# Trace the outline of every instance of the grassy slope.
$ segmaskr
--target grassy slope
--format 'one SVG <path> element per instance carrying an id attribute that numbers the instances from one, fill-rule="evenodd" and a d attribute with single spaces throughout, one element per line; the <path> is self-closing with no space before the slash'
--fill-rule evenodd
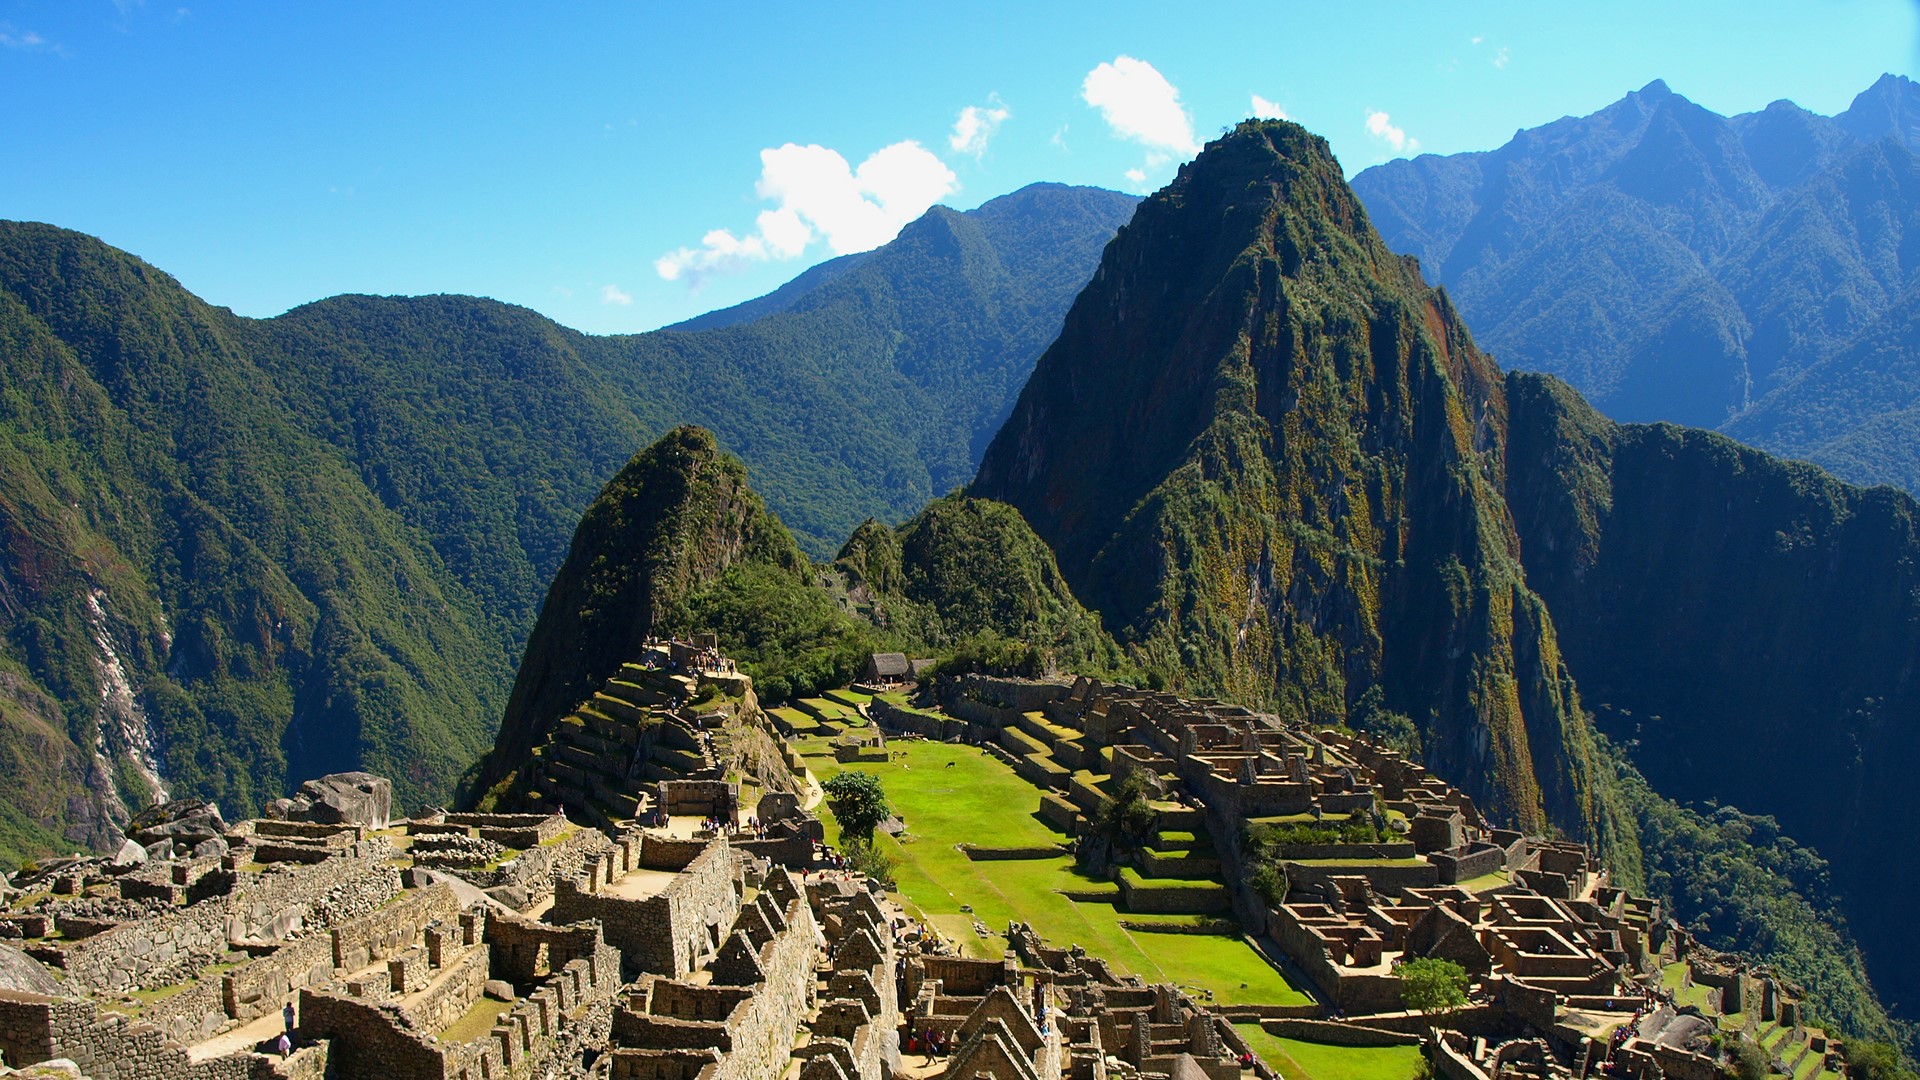
<path id="1" fill-rule="evenodd" d="M 1417 1046 L 1369 1048 L 1341 1047 L 1273 1036 L 1255 1023 L 1240 1023 L 1234 1027 L 1258 1056 L 1287 1080 L 1412 1080 L 1422 1074 L 1424 1061 Z"/>
<path id="2" fill-rule="evenodd" d="M 908 843 L 881 837 L 881 848 L 899 861 L 895 876 L 903 894 L 947 936 L 980 956 L 998 957 L 1005 945 L 1001 933 L 1010 921 L 1025 921 L 1053 945 L 1079 944 L 1122 969 L 1149 979 L 1211 990 L 1219 1003 L 1300 1003 L 1307 1000 L 1241 940 L 1228 937 L 1128 931 L 1119 921 L 1187 921 L 1183 918 L 1122 915 L 1110 903 L 1070 900 L 1058 890 L 1095 891 L 1118 897 L 1117 886 L 1078 874 L 1070 857 L 972 862 L 954 846 L 962 842 L 1006 848 L 1062 844 L 1066 838 L 1035 817 L 1039 792 L 997 759 L 975 748 L 904 739 L 892 745 L 906 754 L 905 761 L 856 766 L 880 775 L 891 803 L 908 824 Z M 824 740 L 798 740 L 810 768 L 822 781 L 840 771 Z M 997 933 L 983 940 L 970 927 L 975 915 Z M 830 826 L 830 839 L 838 842 L 838 824 Z"/>

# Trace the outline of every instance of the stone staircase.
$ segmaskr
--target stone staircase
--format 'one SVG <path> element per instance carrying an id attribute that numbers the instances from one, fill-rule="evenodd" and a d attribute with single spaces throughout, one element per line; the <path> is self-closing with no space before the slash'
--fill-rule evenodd
<path id="1" fill-rule="evenodd" d="M 553 728 L 546 741 L 531 752 L 527 800 L 538 811 L 564 807 L 571 818 L 606 829 L 638 816 L 652 804 L 649 789 L 662 780 L 723 778 L 725 745 L 714 742 L 718 731 L 703 731 L 687 703 L 694 699 L 700 685 L 694 676 L 626 663 L 610 680 Z"/>

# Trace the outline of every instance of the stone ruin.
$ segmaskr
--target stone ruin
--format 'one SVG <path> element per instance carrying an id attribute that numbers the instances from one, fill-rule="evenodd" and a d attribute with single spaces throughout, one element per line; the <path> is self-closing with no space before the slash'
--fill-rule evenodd
<path id="1" fill-rule="evenodd" d="M 730 781 L 700 767 L 645 781 L 631 804 L 594 803 L 600 822 L 581 824 L 560 805 L 525 813 L 425 812 L 396 821 L 385 782 L 359 773 L 319 779 L 263 818 L 228 824 L 210 804 L 177 801 L 141 814 L 117 856 L 51 859 L 0 884 L 0 1066 L 59 1061 L 96 1080 L 382 1077 L 487 1080 L 593 1076 L 602 1080 L 1218 1080 L 1275 1080 L 1232 1025 L 1253 1020 L 1274 1034 L 1368 1046 L 1422 1042 L 1428 1021 L 1401 1008 L 1394 964 L 1422 956 L 1454 960 L 1472 975 L 1476 998 L 1428 1041 L 1436 1071 L 1455 1080 L 1592 1075 L 1603 1063 L 1632 1075 L 1708 1080 L 1722 1062 L 1705 1040 L 1721 1013 L 1745 1016 L 1789 1075 L 1845 1065 L 1840 1046 L 1804 1023 L 1795 987 L 1698 948 L 1654 903 L 1618 890 L 1586 849 L 1491 828 L 1464 796 L 1393 753 L 1335 731 L 1295 729 L 1235 707 L 1101 685 L 972 680 L 973 703 L 957 734 L 982 740 L 1042 788 L 1041 813 L 1071 829 L 1099 808 L 1113 775 L 1143 774 L 1164 826 L 1188 837 L 1180 849 L 1141 852 L 1132 902 L 1155 903 L 1152 872 L 1218 875 L 1199 911 L 1222 899 L 1277 950 L 1317 1000 L 1305 1006 L 1223 1008 L 1117 973 L 1103 960 L 1014 924 L 1000 959 L 961 957 L 856 874 L 820 868 L 821 825 L 795 793 L 772 789 L 748 809 Z M 1394 839 L 1351 851 L 1281 852 L 1291 892 L 1270 906 L 1243 885 L 1242 825 L 1261 818 L 1365 814 L 1403 823 Z M 708 829 L 712 816 L 752 813 L 759 829 Z M 1689 1000 L 1707 999 L 1717 1013 L 1660 990 L 1678 964 Z M 618 739 L 628 765 L 657 760 Z M 290 1052 L 277 1048 L 291 1011 Z"/>

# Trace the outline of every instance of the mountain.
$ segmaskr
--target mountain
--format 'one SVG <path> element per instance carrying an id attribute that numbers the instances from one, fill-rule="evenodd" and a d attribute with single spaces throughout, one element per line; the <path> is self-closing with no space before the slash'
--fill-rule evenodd
<path id="1" fill-rule="evenodd" d="M 473 798 L 512 805 L 521 793 L 519 765 L 592 692 L 641 652 L 649 637 L 711 632 L 763 695 L 775 700 L 848 684 L 872 651 L 985 651 L 1000 663 L 1107 673 L 1122 667 L 1117 647 L 1068 590 L 1049 550 L 1011 507 L 955 495 L 936 502 L 896 529 L 869 519 L 850 537 L 833 566 L 814 565 L 749 484 L 747 468 L 704 429 L 683 425 L 635 455 L 589 506 L 541 609 L 494 747 L 469 790 Z"/>
<path id="2" fill-rule="evenodd" d="M 639 657 L 649 637 L 690 629 L 679 624 L 689 599 L 736 565 L 751 565 L 801 588 L 810 585 L 810 566 L 793 539 L 747 485 L 747 470 L 737 459 L 722 454 L 711 432 L 682 426 L 634 456 L 606 486 L 583 515 L 567 559 L 553 581 L 527 645 L 492 756 L 480 779 L 484 788 L 505 778 L 549 729 L 617 671 L 622 663 Z"/>
<path id="3" fill-rule="evenodd" d="M 1501 374 L 1473 344 L 1449 302 L 1379 240 L 1323 141 L 1295 125 L 1248 123 L 1212 144 L 1120 232 L 988 450 L 971 493 L 1011 503 L 1054 549 L 1068 583 L 1144 661 L 1177 684 L 1270 704 L 1288 719 L 1343 718 L 1370 688 L 1381 687 L 1391 709 L 1419 720 L 1430 766 L 1464 787 L 1497 818 L 1536 830 L 1552 823 L 1631 860 L 1627 823 L 1608 801 L 1589 732 L 1545 607 L 1523 579 L 1518 538 L 1500 492 L 1505 421 Z"/>
<path id="4" fill-rule="evenodd" d="M 708 329 L 590 338 L 515 306 L 472 297 L 332 297 L 266 320 L 244 319 L 195 298 L 164 273 L 92 238 L 44 225 L 0 222 L 0 600 L 0 861 L 113 841 L 114 823 L 158 791 L 220 799 L 229 813 L 251 813 L 299 778 L 361 765 L 393 776 L 403 805 L 445 800 L 489 741 L 512 685 L 513 664 L 583 510 L 638 446 L 689 419 L 705 419 L 753 465 L 776 506 L 804 524 L 804 549 L 824 558 L 867 516 L 901 521 L 968 476 L 980 447 L 1134 198 L 1091 189 L 1038 184 L 962 214 L 937 206 L 888 246 L 805 274 L 748 314 L 719 315 Z"/>
<path id="5" fill-rule="evenodd" d="M 1286 122 L 1247 122 L 1211 145 L 1120 232 L 984 458 L 971 494 L 1008 501 L 1056 551 L 1061 573 L 1154 678 L 1271 707 L 1285 717 L 1371 729 L 1418 745 L 1427 764 L 1502 822 L 1561 828 L 1599 843 L 1622 882 L 1644 881 L 1719 947 L 1746 949 L 1812 988 L 1840 1027 L 1877 1038 L 1901 1038 L 1868 978 L 1906 993 L 1914 945 L 1900 905 L 1916 874 L 1899 853 L 1897 779 L 1915 752 L 1913 665 L 1920 623 L 1913 499 L 1886 489 L 1863 491 L 1704 431 L 1609 422 L 1559 380 L 1501 371 L 1477 348 L 1445 292 L 1426 286 L 1415 263 L 1388 251 L 1321 140 Z"/>
<path id="6" fill-rule="evenodd" d="M 408 801 L 446 791 L 488 737 L 488 692 L 510 674 L 504 639 L 489 630 L 476 597 L 448 574 L 433 550 L 280 405 L 273 379 L 249 358 L 244 326 L 145 264 L 85 237 L 44 226 L 0 225 L 0 350 L 7 372 L 0 400 L 0 557 L 1 757 L 10 762 L 1 820 L 25 821 L 6 839 L 10 856 L 104 843 L 129 810 L 164 792 L 200 795 L 244 813 L 283 793 L 284 776 L 313 776 L 360 764 L 389 774 Z"/>
<path id="7" fill-rule="evenodd" d="M 1913 154 L 1920 85 L 1889 74 L 1835 117 L 1822 117 L 1780 100 L 1759 112 L 1724 118 L 1654 82 L 1597 113 L 1524 130 L 1497 151 L 1395 161 L 1363 171 L 1352 182 L 1390 248 L 1417 255 L 1430 279 L 1447 287 L 1480 342 L 1509 366 L 1559 375 L 1615 419 L 1718 427 L 1764 448 L 1820 461 L 1858 482 L 1914 482 L 1913 466 L 1895 433 L 1909 431 L 1901 414 L 1920 398 L 1920 382 L 1894 377 L 1867 389 L 1849 375 L 1904 309 L 1920 259 L 1920 171 Z"/>
<path id="8" fill-rule="evenodd" d="M 827 263 L 767 297 L 681 325 L 698 328 L 595 340 L 592 362 L 632 400 L 671 403 L 674 420 L 706 426 L 756 469 L 756 482 L 811 556 L 826 559 L 867 516 L 899 521 L 971 478 L 980 455 L 1114 230 L 1132 214 L 1136 198 L 1104 190 L 1038 183 L 963 214 L 936 206 L 883 248 Z"/>
<path id="9" fill-rule="evenodd" d="M 1509 377 L 1508 495 L 1531 582 L 1551 609 L 1568 668 L 1612 735 L 1635 742 L 1633 760 L 1660 793 L 1686 801 L 1723 803 L 1778 818 L 1780 828 L 1830 859 L 1835 885 L 1881 990 L 1910 1010 L 1920 995 L 1920 946 L 1906 920 L 1904 898 L 1920 881 L 1898 832 L 1886 826 L 1904 804 L 1911 762 L 1920 754 L 1920 681 L 1915 681 L 1920 638 L 1920 505 L 1902 491 L 1851 488 L 1812 466 L 1782 461 L 1709 432 L 1611 423 L 1556 380 L 1516 373 Z"/>

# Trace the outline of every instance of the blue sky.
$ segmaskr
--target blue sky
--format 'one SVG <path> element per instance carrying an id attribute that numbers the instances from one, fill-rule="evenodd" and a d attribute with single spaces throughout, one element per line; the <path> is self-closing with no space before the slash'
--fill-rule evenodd
<path id="1" fill-rule="evenodd" d="M 208 2 L 204 0 L 0 0 L 0 217 L 46 221 L 97 235 L 152 262 L 210 301 L 259 317 L 335 293 L 472 293 L 520 303 L 588 332 L 641 331 L 764 293 L 819 259 L 880 241 L 935 199 L 963 209 L 1040 179 L 1145 191 L 1163 184 L 1197 144 L 1257 109 L 1277 109 L 1327 137 L 1349 173 L 1396 155 L 1494 148 L 1520 128 L 1595 110 L 1655 78 L 1717 112 L 1747 112 L 1780 97 L 1832 114 L 1883 72 L 1915 72 L 1917 20 L 1912 0 L 1547 3 L 1206 3 L 786 5 Z"/>

